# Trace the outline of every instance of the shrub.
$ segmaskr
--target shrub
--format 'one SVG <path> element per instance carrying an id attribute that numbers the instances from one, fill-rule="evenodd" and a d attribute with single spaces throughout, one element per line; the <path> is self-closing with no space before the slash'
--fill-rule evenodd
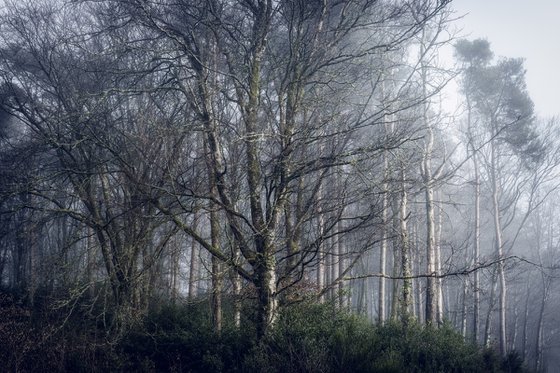
<path id="1" fill-rule="evenodd" d="M 406 327 L 399 323 L 376 326 L 363 317 L 335 309 L 334 305 L 304 303 L 282 309 L 276 327 L 263 339 L 257 340 L 249 308 L 244 314 L 249 315 L 240 331 L 227 322 L 219 336 L 212 331 L 208 302 L 179 306 L 163 306 L 152 312 L 119 340 L 105 339 L 106 333 L 97 322 L 78 319 L 68 320 L 62 327 L 47 320 L 41 323 L 31 322 L 29 310 L 10 297 L 0 295 L 0 338 L 3 342 L 0 348 L 0 358 L 7 370 L 69 372 L 263 372 L 447 372 L 523 372 L 522 360 L 513 352 L 503 360 L 491 349 L 482 349 L 464 340 L 449 324 L 439 328 L 428 328 L 411 321 Z M 230 310 L 226 309 L 226 319 L 231 320 Z"/>

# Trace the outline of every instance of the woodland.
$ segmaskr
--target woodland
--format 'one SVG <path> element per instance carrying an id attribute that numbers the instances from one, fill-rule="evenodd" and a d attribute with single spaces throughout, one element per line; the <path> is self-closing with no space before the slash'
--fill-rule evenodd
<path id="1" fill-rule="evenodd" d="M 490 40 L 462 38 L 451 0 L 5 0 L 0 7 L 0 360 L 7 371 L 100 372 L 114 371 L 241 372 L 550 372 L 560 371 L 560 228 L 554 211 L 560 207 L 560 124 L 557 118 L 537 117 L 525 80 L 524 60 L 518 56 L 495 56 Z"/>

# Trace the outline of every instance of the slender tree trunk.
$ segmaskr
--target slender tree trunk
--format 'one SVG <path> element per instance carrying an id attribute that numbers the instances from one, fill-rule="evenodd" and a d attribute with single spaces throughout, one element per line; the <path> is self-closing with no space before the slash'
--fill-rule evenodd
<path id="1" fill-rule="evenodd" d="M 411 237 L 409 238 L 410 266 L 410 270 L 411 274 L 417 274 L 417 264 L 418 260 L 417 257 L 418 255 L 416 243 L 417 225 L 417 219 L 414 219 L 414 223 L 411 229 Z M 412 317 L 416 320 L 418 320 L 418 306 L 417 308 L 418 300 L 418 283 L 417 278 L 411 278 L 411 311 Z"/>
<path id="2" fill-rule="evenodd" d="M 488 308 L 486 316 L 485 328 L 484 337 L 484 345 L 488 347 L 490 346 L 490 336 L 492 320 L 492 314 L 494 310 L 495 304 L 495 296 L 497 288 L 496 276 L 497 274 L 497 269 L 494 269 L 492 274 L 491 281 L 491 290 Z"/>
<path id="3" fill-rule="evenodd" d="M 524 362 L 527 358 L 527 350 L 528 328 L 529 309 L 530 295 L 530 284 L 529 286 L 530 281 L 527 282 L 524 313 L 522 337 L 521 356 Z"/>
<path id="4" fill-rule="evenodd" d="M 536 351 L 535 356 L 535 365 L 534 367 L 536 372 L 542 371 L 543 345 L 543 327 L 544 315 L 547 301 L 549 296 L 550 280 L 545 272 L 541 272 L 541 277 L 542 293 L 536 330 L 535 343 L 535 347 Z"/>
<path id="5" fill-rule="evenodd" d="M 416 296 L 416 316 L 419 323 L 424 323 L 425 309 L 423 302 L 423 293 L 422 282 L 419 278 L 414 279 Z M 422 257 L 424 256 L 420 254 L 421 240 L 419 233 L 420 229 L 420 219 L 415 220 L 414 230 L 415 244 L 414 242 L 415 252 L 414 258 L 415 256 L 416 267 L 418 272 L 422 271 L 423 265 Z"/>
<path id="6" fill-rule="evenodd" d="M 551 278 L 547 272 L 543 269 L 540 273 L 541 287 L 541 296 L 537 321 L 535 340 L 535 357 L 534 368 L 536 372 L 544 371 L 543 366 L 544 331 L 543 327 L 545 311 L 550 292 Z M 537 253 L 540 263 L 543 264 L 541 244 L 543 233 L 542 220 L 539 213 L 537 217 L 536 229 Z M 547 251 L 552 252 L 556 249 L 556 245 L 553 243 L 554 231 L 554 222 L 550 219 L 547 223 Z"/>
<path id="7" fill-rule="evenodd" d="M 467 309 L 468 287 L 468 281 L 465 279 L 463 279 L 462 290 L 462 299 L 461 320 L 461 333 L 464 339 L 467 335 L 467 313 L 468 315 Z"/>
<path id="8" fill-rule="evenodd" d="M 357 281 L 357 286 L 358 290 L 357 293 L 356 306 L 356 310 L 358 314 L 367 315 L 367 294 L 366 296 L 367 288 L 367 283 L 365 279 L 361 279 Z M 364 265 L 363 262 L 363 257 L 359 258 L 361 270 L 363 270 Z"/>
<path id="9" fill-rule="evenodd" d="M 431 276 L 435 276 L 436 272 L 435 261 L 436 257 L 435 250 L 435 222 L 434 217 L 433 190 L 430 188 L 426 188 L 426 222 L 427 226 L 426 247 L 427 253 L 426 257 L 427 261 L 427 273 Z M 436 325 L 437 323 L 437 299 L 438 295 L 436 281 L 436 277 L 428 277 L 426 287 L 426 302 L 425 319 L 427 324 Z"/>
<path id="10" fill-rule="evenodd" d="M 179 287 L 180 260 L 180 255 L 181 247 L 177 235 L 172 239 L 173 244 L 171 250 L 171 267 L 170 292 L 170 296 L 172 304 L 175 305 L 178 299 Z"/>
<path id="11" fill-rule="evenodd" d="M 504 258 L 503 245 L 503 235 L 501 221 L 501 213 L 499 200 L 500 192 L 498 176 L 498 164 L 496 144 L 494 139 L 497 134 L 495 121 L 493 121 L 493 136 L 490 142 L 491 162 L 490 173 L 492 188 L 492 202 L 495 237 L 496 254 L 499 261 L 497 265 L 497 272 L 500 285 L 499 306 L 499 342 L 501 355 L 506 356 L 507 350 L 506 323 L 506 295 L 507 290 L 505 276 L 503 258 Z"/>
<path id="12" fill-rule="evenodd" d="M 370 304 L 368 296 L 369 296 L 370 286 L 369 279 L 364 279 L 363 282 L 363 294 L 362 294 L 364 302 L 362 312 L 363 310 L 363 315 L 369 319 L 370 313 Z M 368 268 L 364 269 L 367 270 L 367 269 Z"/>
<path id="13" fill-rule="evenodd" d="M 232 271 L 232 282 L 234 302 L 234 315 L 233 317 L 235 326 L 238 330 L 241 326 L 241 314 L 242 308 L 241 297 L 242 281 L 241 277 L 237 271 Z M 241 254 L 239 249 L 235 243 L 234 259 L 234 263 L 238 266 L 240 260 Z"/>
<path id="14" fill-rule="evenodd" d="M 212 289 L 211 293 L 212 317 L 214 331 L 219 334 L 222 329 L 222 299 L 223 273 L 222 264 L 216 255 L 211 255 L 211 285 Z M 217 251 L 220 251 L 219 220 L 217 209 L 213 201 L 208 203 L 210 226 L 210 239 L 212 247 Z M 208 147 L 206 138 L 204 138 L 204 146 L 208 178 L 210 194 L 212 200 L 218 200 L 219 196 L 217 188 L 217 180 L 216 180 L 210 153 Z"/>
<path id="15" fill-rule="evenodd" d="M 473 256 L 473 265 L 478 265 L 480 254 L 480 177 L 479 173 L 477 155 L 473 148 L 473 162 L 475 179 L 474 181 L 475 185 L 474 198 L 475 196 L 474 207 L 474 233 Z M 480 314 L 480 276 L 478 271 L 474 271 L 473 288 L 473 339 L 475 343 L 479 341 L 480 320 L 479 322 Z"/>
<path id="16" fill-rule="evenodd" d="M 92 300 L 95 295 L 95 287 L 94 272 L 95 258 L 94 233 L 92 227 L 87 227 L 86 230 L 87 234 L 86 247 L 86 274 L 88 285 L 88 295 Z"/>
<path id="17" fill-rule="evenodd" d="M 509 351 L 512 351 L 516 349 L 516 346 L 518 334 L 519 313 L 519 309 L 518 305 L 519 303 L 517 297 L 516 298 L 514 302 L 515 303 L 514 314 L 514 321 L 512 329 L 511 327 L 512 333 L 512 337 L 511 335 L 510 342 Z"/>
<path id="18" fill-rule="evenodd" d="M 435 248 L 435 263 L 436 273 L 438 276 L 441 272 L 442 259 L 441 258 L 441 238 L 443 226 L 442 219 L 443 213 L 441 208 L 438 208 L 438 220 L 436 233 Z M 436 285 L 437 297 L 436 305 L 437 313 L 437 319 L 438 325 L 442 325 L 444 318 L 444 312 L 445 308 L 444 299 L 444 286 L 442 278 L 436 278 L 435 281 Z"/>
<path id="19" fill-rule="evenodd" d="M 325 295 L 325 299 L 329 300 L 329 301 L 333 299 L 333 289 L 331 285 L 333 280 L 332 277 L 333 255 L 333 241 L 331 237 L 325 240 L 324 245 L 326 249 L 325 260 L 325 284 L 330 287 Z"/>
<path id="20" fill-rule="evenodd" d="M 339 237 L 333 237 L 331 241 L 332 242 L 331 265 L 331 277 L 332 281 L 336 281 L 339 276 L 339 263 L 340 257 L 338 251 L 338 245 L 337 240 L 338 242 Z M 338 305 L 338 283 L 332 287 L 331 298 L 336 308 Z"/>
<path id="21" fill-rule="evenodd" d="M 472 113 L 472 108 L 471 99 L 468 91 L 465 95 L 467 106 L 467 124 L 469 144 L 472 154 L 471 158 L 473 163 L 474 178 L 473 182 L 474 190 L 474 219 L 473 228 L 474 232 L 473 239 L 473 249 L 471 266 L 478 265 L 480 254 L 480 199 L 481 195 L 480 187 L 481 185 L 478 158 L 478 152 L 476 146 L 473 132 Z M 480 322 L 480 276 L 479 271 L 475 271 L 473 275 L 472 294 L 473 292 L 473 312 L 472 335 L 472 339 L 476 344 L 479 340 Z"/>
<path id="22" fill-rule="evenodd" d="M 344 238 L 338 233 L 336 241 L 336 251 L 338 258 L 338 277 L 346 270 L 345 265 L 345 253 Z M 338 298 L 339 308 L 344 308 L 346 304 L 346 300 L 347 296 L 345 294 L 345 285 L 343 281 L 338 282 Z M 337 228 L 338 232 L 342 232 L 344 228 L 342 219 L 337 222 Z"/>
<path id="23" fill-rule="evenodd" d="M 36 264 L 37 258 L 37 243 L 36 232 L 37 228 L 35 223 L 33 222 L 31 217 L 31 221 L 26 224 L 28 225 L 27 232 L 28 260 L 29 285 L 27 291 L 30 303 L 33 306 L 35 302 L 35 294 L 38 282 L 38 276 L 37 271 L 38 269 Z"/>
<path id="24" fill-rule="evenodd" d="M 399 217 L 398 194 L 394 194 L 392 197 L 392 204 L 393 206 L 392 211 L 393 215 L 392 224 L 392 269 L 392 275 L 395 279 L 392 279 L 391 308 L 390 317 L 392 321 L 398 320 L 400 303 L 399 300 L 399 291 L 400 289 L 399 282 L 396 278 L 401 274 L 402 267 L 400 263 L 400 241 L 398 233 L 400 224 Z"/>
<path id="25" fill-rule="evenodd" d="M 212 311 L 214 331 L 219 334 L 222 329 L 222 320 L 223 316 L 222 305 L 223 272 L 221 260 L 212 254 L 211 261 L 212 267 L 211 271 L 212 285 Z M 216 211 L 211 211 L 210 217 L 211 221 L 211 241 L 213 247 L 218 248 L 219 244 L 217 215 Z"/>
<path id="26" fill-rule="evenodd" d="M 284 217 L 286 233 L 288 258 L 286 268 L 287 272 L 297 271 L 298 256 L 301 233 L 301 224 L 299 224 L 302 212 L 301 212 L 303 201 L 303 194 L 302 190 L 305 183 L 304 177 L 299 180 L 298 191 L 296 194 L 295 201 L 295 210 L 290 202 L 284 205 Z"/>
<path id="27" fill-rule="evenodd" d="M 316 279 L 318 292 L 321 293 L 325 287 L 326 271 L 326 265 L 325 261 L 326 257 L 325 252 L 325 245 L 323 241 L 324 231 L 324 215 L 322 209 L 322 186 L 317 194 L 318 199 L 317 204 L 318 234 L 320 238 L 319 242 L 319 246 L 317 250 L 317 268 Z M 324 302 L 324 296 L 319 297 L 319 302 Z"/>
<path id="28" fill-rule="evenodd" d="M 421 66 L 422 92 L 424 100 L 422 107 L 422 118 L 424 127 L 426 131 L 424 139 L 424 149 L 422 165 L 422 171 L 425 193 L 426 225 L 426 249 L 427 271 L 429 275 L 437 275 L 436 260 L 435 214 L 434 205 L 434 197 L 432 167 L 431 161 L 434 142 L 434 137 L 432 125 L 428 115 L 429 105 L 427 91 L 428 80 L 427 73 L 427 66 L 423 58 L 421 57 Z M 427 276 L 426 293 L 426 299 L 425 320 L 427 325 L 437 325 L 438 319 L 438 297 L 437 280 L 435 277 Z M 420 47 L 420 57 L 426 53 L 424 42 L 426 35 L 425 29 L 422 32 L 422 41 Z"/>
<path id="29" fill-rule="evenodd" d="M 382 235 L 380 245 L 380 271 L 381 275 L 379 279 L 378 317 L 379 324 L 383 324 L 385 322 L 387 313 L 386 312 L 386 280 L 383 276 L 386 274 L 387 248 L 389 236 L 388 233 L 389 228 L 388 213 L 389 208 L 388 173 L 388 153 L 386 149 L 383 154 L 384 162 L 383 182 L 382 189 L 382 217 L 381 215 L 382 223 Z"/>
<path id="30" fill-rule="evenodd" d="M 389 181 L 389 151 L 385 148 L 383 152 L 382 198 L 382 217 L 381 215 L 382 235 L 380 245 L 380 271 L 381 275 L 378 281 L 379 290 L 378 307 L 378 323 L 383 324 L 387 317 L 387 310 L 386 301 L 387 297 L 386 286 L 386 280 L 384 276 L 387 271 L 387 250 L 389 235 Z M 388 123 L 388 116 L 384 113 L 383 122 L 384 120 L 385 141 L 387 142 L 390 134 L 392 131 L 392 125 Z M 385 93 L 385 82 L 383 79 L 381 86 L 381 96 L 384 97 Z"/>
<path id="31" fill-rule="evenodd" d="M 196 240 L 192 237 L 191 244 L 191 251 L 189 271 L 188 296 L 189 301 L 191 301 L 198 296 L 198 286 L 200 265 L 199 264 L 199 249 Z M 196 229 L 199 217 L 195 216 L 192 224 L 194 229 Z"/>
<path id="32" fill-rule="evenodd" d="M 410 278 L 411 274 L 410 259 L 410 252 L 407 222 L 408 214 L 407 202 L 408 198 L 406 189 L 404 165 L 401 165 L 401 180 L 400 203 L 400 212 L 399 217 L 400 225 L 399 234 L 400 232 L 401 255 L 401 269 L 403 278 L 401 306 L 401 319 L 404 325 L 408 324 L 410 317 L 412 282 Z"/>

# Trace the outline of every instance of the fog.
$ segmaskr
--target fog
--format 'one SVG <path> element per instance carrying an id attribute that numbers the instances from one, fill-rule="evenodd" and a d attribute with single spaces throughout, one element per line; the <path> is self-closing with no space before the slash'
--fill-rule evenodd
<path id="1" fill-rule="evenodd" d="M 29 320 L 45 326 L 48 351 L 74 356 L 53 341 L 83 327 L 84 351 L 101 344 L 119 357 L 132 330 L 149 331 L 143 325 L 168 307 L 203 310 L 210 333 L 220 339 L 229 330 L 254 331 L 253 340 L 269 344 L 289 314 L 302 304 L 329 308 L 329 312 L 358 314 L 372 326 L 418 325 L 425 330 L 453 328 L 462 342 L 473 343 L 481 354 L 489 350 L 508 367 L 523 362 L 527 371 L 560 371 L 560 324 L 556 310 L 560 305 L 560 225 L 556 218 L 560 202 L 560 126 L 555 89 L 560 83 L 554 62 L 560 57 L 556 16 L 560 6 L 551 2 L 413 1 L 353 1 L 331 2 L 227 0 L 20 1 L 6 0 L 0 10 L 0 289 L 29 310 Z M 38 345 L 30 329 L 3 335 L 0 320 L 0 335 L 15 346 Z M 14 369 L 34 361 L 23 347 L 12 352 L 1 351 Z M 147 357 L 142 366 L 163 369 Z"/>

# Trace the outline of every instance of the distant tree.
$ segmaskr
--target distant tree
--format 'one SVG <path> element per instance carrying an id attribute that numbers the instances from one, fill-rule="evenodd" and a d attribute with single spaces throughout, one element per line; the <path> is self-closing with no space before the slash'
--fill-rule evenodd
<path id="1" fill-rule="evenodd" d="M 145 60 L 128 48 L 148 42 L 134 39 L 132 35 L 115 29 L 113 34 L 95 35 L 98 20 L 93 16 L 84 21 L 85 12 L 70 13 L 61 11 L 57 3 L 25 2 L 7 6 L 1 16 L 3 22 L 0 61 L 3 85 L 14 92 L 9 102 L 9 109 L 17 118 L 38 149 L 43 149 L 44 155 L 37 163 L 34 172 L 39 171 L 40 178 L 33 178 L 31 183 L 17 185 L 25 197 L 36 200 L 31 209 L 65 218 L 60 220 L 63 233 L 72 219 L 81 227 L 73 241 L 69 238 L 58 248 L 87 249 L 89 258 L 101 257 L 111 291 L 116 326 L 128 324 L 147 307 L 145 292 L 152 292 L 154 283 L 153 270 L 159 256 L 175 230 L 150 202 L 173 167 L 174 137 L 166 136 L 166 122 L 177 107 L 170 94 L 165 97 L 166 107 L 159 106 L 155 95 L 131 93 L 136 85 L 156 83 L 153 76 L 147 79 L 144 72 L 132 75 L 131 71 L 143 69 Z M 95 237 L 96 245 L 83 244 L 91 234 Z M 108 47 L 112 48 L 112 54 L 102 52 Z M 115 94 L 126 91 L 132 94 Z M 81 256 L 74 252 L 73 257 Z"/>
<path id="2" fill-rule="evenodd" d="M 465 99 L 467 120 L 467 151 L 469 156 L 472 160 L 474 175 L 473 186 L 474 184 L 474 210 L 473 233 L 473 249 L 472 264 L 478 263 L 480 258 L 480 237 L 481 217 L 480 213 L 481 199 L 481 192 L 480 188 L 481 184 L 479 165 L 479 145 L 480 139 L 476 138 L 475 119 L 475 114 L 473 106 L 473 99 L 469 86 L 463 86 L 463 92 Z M 481 39 L 470 41 L 464 39 L 458 41 L 455 46 L 458 55 L 462 56 L 463 69 L 474 69 L 474 68 L 487 65 L 493 59 L 493 54 L 490 49 L 490 45 L 487 40 Z M 477 270 L 473 275 L 473 292 L 474 296 L 473 313 L 473 321 L 472 325 L 474 341 L 478 341 L 480 318 L 480 273 Z M 466 79 L 463 84 L 471 84 Z"/>
<path id="3" fill-rule="evenodd" d="M 507 153 L 511 154 L 527 166 L 539 161 L 544 152 L 533 125 L 534 117 L 533 104 L 527 92 L 525 84 L 525 73 L 522 60 L 502 58 L 492 65 L 489 44 L 483 40 L 471 41 L 462 40 L 456 44 L 456 57 L 466 64 L 462 84 L 464 94 L 468 97 L 467 102 L 470 115 L 476 112 L 485 135 L 484 140 L 489 146 L 484 158 L 489 180 L 489 185 L 492 195 L 492 210 L 494 230 L 495 257 L 500 260 L 497 264 L 497 274 L 500 285 L 499 312 L 499 341 L 501 354 L 505 356 L 507 352 L 506 331 L 507 294 L 506 277 L 503 263 L 505 246 L 503 229 L 504 188 L 511 188 L 511 185 L 504 185 L 504 159 Z"/>

